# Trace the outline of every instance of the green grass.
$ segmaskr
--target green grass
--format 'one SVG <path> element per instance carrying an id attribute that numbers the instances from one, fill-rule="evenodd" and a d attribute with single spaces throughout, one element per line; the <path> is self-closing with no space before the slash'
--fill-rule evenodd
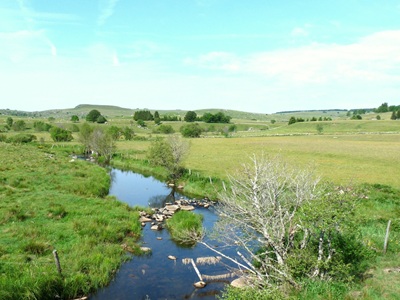
<path id="1" fill-rule="evenodd" d="M 124 243 L 134 249 L 141 231 L 137 212 L 112 197 L 104 197 L 108 192 L 110 180 L 106 170 L 95 165 L 82 161 L 71 161 L 62 148 L 42 148 L 32 145 L 22 145 L 16 146 L 0 143 L 0 157 L 2 158 L 0 184 L 0 230 L 2 238 L 0 240 L 0 299 L 53 299 L 57 296 L 66 299 L 85 295 L 107 284 L 122 262 L 129 257 L 124 250 Z M 55 248 L 58 252 L 62 269 L 62 276 L 58 275 L 52 253 Z"/>
<path id="2" fill-rule="evenodd" d="M 201 234 L 203 216 L 199 214 L 196 214 L 190 211 L 177 211 L 172 217 L 172 218 L 167 220 L 167 227 L 173 240 L 180 242 L 185 245 L 191 245 L 194 243 L 190 242 L 182 242 L 185 238 L 184 234 L 187 232 L 196 232 L 197 234 Z"/>
<path id="3" fill-rule="evenodd" d="M 265 153 L 273 156 L 279 154 L 291 163 L 304 167 L 311 164 L 315 167 L 317 173 L 324 179 L 339 184 L 381 183 L 400 188 L 400 177 L 394 174 L 400 174 L 397 165 L 393 162 L 397 160 L 400 143 L 400 135 L 354 135 L 334 137 L 330 136 L 294 136 L 212 139 L 192 139 L 190 153 L 184 164 L 189 169 L 195 170 L 206 176 L 213 176 L 224 179 L 235 171 L 240 164 L 246 162 L 251 155 Z"/>

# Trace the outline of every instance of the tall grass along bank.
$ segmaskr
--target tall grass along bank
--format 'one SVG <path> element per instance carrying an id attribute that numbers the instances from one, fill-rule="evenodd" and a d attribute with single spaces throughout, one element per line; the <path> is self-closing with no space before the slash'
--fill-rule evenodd
<path id="1" fill-rule="evenodd" d="M 66 154 L 65 150 L 51 149 L 44 146 L 26 145 L 15 145 L 0 143 L 0 230 L 1 234 L 0 245 L 0 299 L 52 299 L 56 298 L 67 299 L 85 295 L 107 284 L 122 262 L 129 257 L 125 249 L 137 249 L 135 242 L 140 237 L 140 226 L 137 212 L 114 198 L 106 196 L 109 188 L 110 178 L 106 170 L 96 165 L 73 159 Z M 61 267 L 61 274 L 56 267 L 53 255 L 53 250 L 57 250 Z"/>

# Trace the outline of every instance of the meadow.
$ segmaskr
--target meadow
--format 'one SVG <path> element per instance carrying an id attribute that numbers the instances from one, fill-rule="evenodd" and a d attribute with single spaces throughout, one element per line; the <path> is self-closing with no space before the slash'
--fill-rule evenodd
<path id="1" fill-rule="evenodd" d="M 33 299 L 43 290 L 52 295 L 61 289 L 63 298 L 85 294 L 107 283 L 126 255 L 121 244 L 135 249 L 135 241 L 138 237 L 137 212 L 109 197 L 105 197 L 109 183 L 106 171 L 102 168 L 79 161 L 71 162 L 68 154 L 80 151 L 80 146 L 76 139 L 78 133 L 73 133 L 75 140 L 68 143 L 54 143 L 47 132 L 36 132 L 31 124 L 38 120 L 47 122 L 47 115 L 33 119 L 25 117 L 28 132 L 37 136 L 38 142 L 33 146 L 15 145 L 0 143 L 1 158 L 0 199 L 0 228 L 3 234 L 0 245 L 0 299 L 12 299 L 15 292 Z M 359 201 L 355 217 L 363 235 L 363 240 L 376 254 L 367 262 L 371 265 L 364 279 L 353 285 L 310 282 L 302 291 L 292 295 L 297 299 L 398 299 L 400 292 L 397 284 L 400 279 L 400 272 L 396 271 L 399 265 L 400 180 L 399 161 L 400 137 L 400 121 L 392 121 L 388 113 L 379 115 L 383 118 L 376 121 L 376 114 L 368 114 L 361 120 L 349 120 L 344 112 L 328 112 L 333 121 L 310 122 L 287 124 L 290 114 L 280 114 L 267 116 L 239 114 L 231 122 L 236 125 L 236 131 L 224 134 L 227 124 L 200 124 L 205 130 L 201 138 L 188 139 L 191 146 L 184 163 L 187 173 L 182 179 L 185 191 L 195 195 L 216 197 L 223 182 L 253 155 L 280 156 L 290 163 L 300 168 L 312 167 L 322 180 L 360 190 L 367 196 Z M 147 128 L 139 128 L 126 111 L 112 108 L 115 114 L 108 118 L 108 124 L 96 126 L 130 126 L 135 131 L 135 137 L 131 142 L 121 139 L 116 142 L 117 149 L 112 164 L 118 167 L 148 172 L 165 179 L 167 173 L 161 168 L 154 168 L 146 163 L 147 150 L 155 138 L 163 135 L 155 133 L 156 125 L 147 121 Z M 52 249 L 57 249 L 66 266 L 62 280 L 58 275 L 51 257 Z M 71 129 L 73 124 L 68 118 L 73 112 L 63 115 L 58 112 L 52 124 Z M 386 227 L 388 220 L 393 220 L 388 251 L 385 255 L 382 248 Z M 173 127 L 177 133 L 184 122 L 163 122 Z M 313 112 L 303 116 L 308 118 L 323 116 Z M 48 273 L 46 279 L 37 279 L 37 273 Z M 12 130 L 2 133 L 7 136 L 16 135 Z M 4 124 L 6 116 L 0 116 L 0 124 Z M 98 183 L 89 186 L 89 181 Z M 317 125 L 323 126 L 318 131 Z"/>

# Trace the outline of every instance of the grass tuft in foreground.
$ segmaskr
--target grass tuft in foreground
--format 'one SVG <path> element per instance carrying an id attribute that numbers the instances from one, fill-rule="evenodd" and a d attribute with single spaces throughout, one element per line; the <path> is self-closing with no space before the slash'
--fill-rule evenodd
<path id="1" fill-rule="evenodd" d="M 193 246 L 193 241 L 186 242 L 184 237 L 185 233 L 190 232 L 194 232 L 198 235 L 200 235 L 202 231 L 202 224 L 203 216 L 189 211 L 179 211 L 173 215 L 172 218 L 167 220 L 167 226 L 169 230 L 171 236 L 173 240 L 177 241 L 184 245 L 189 246 Z"/>

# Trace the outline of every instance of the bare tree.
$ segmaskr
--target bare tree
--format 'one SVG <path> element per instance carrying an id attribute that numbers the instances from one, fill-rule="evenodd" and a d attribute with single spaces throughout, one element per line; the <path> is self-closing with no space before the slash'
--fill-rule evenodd
<path id="1" fill-rule="evenodd" d="M 302 170 L 291 168 L 278 157 L 270 158 L 253 156 L 250 164 L 244 164 L 235 176 L 230 176 L 229 188 L 225 189 L 219 196 L 219 202 L 216 209 L 220 217 L 214 228 L 214 236 L 228 245 L 237 245 L 243 253 L 238 253 L 241 263 L 236 258 L 228 257 L 243 271 L 243 276 L 249 277 L 249 283 L 256 285 L 273 284 L 287 282 L 296 285 L 286 262 L 290 250 L 300 246 L 294 242 L 296 232 L 302 231 L 302 236 L 306 236 L 301 226 L 301 220 L 298 216 L 299 209 L 316 198 L 317 192 L 316 186 L 319 181 L 311 170 Z M 202 235 L 187 232 L 182 234 L 182 240 L 193 239 L 220 255 L 222 253 L 204 242 Z"/>
<path id="2" fill-rule="evenodd" d="M 230 177 L 230 188 L 220 194 L 220 202 L 217 209 L 221 216 L 215 227 L 215 231 L 226 243 L 231 245 L 236 244 L 245 250 L 248 260 L 253 261 L 258 267 L 258 271 L 267 279 L 293 282 L 287 269 L 286 262 L 289 250 L 294 246 L 295 233 L 298 229 L 297 211 L 304 204 L 315 199 L 318 180 L 310 170 L 302 170 L 291 168 L 278 157 L 270 158 L 263 157 L 259 158 L 253 156 L 251 165 L 243 165 L 238 174 Z"/>
<path id="3" fill-rule="evenodd" d="M 350 188 L 334 187 L 329 184 L 319 184 L 319 180 L 311 169 L 299 169 L 291 167 L 278 157 L 252 156 L 250 164 L 244 164 L 237 174 L 229 177 L 229 185 L 219 194 L 219 203 L 215 207 L 219 217 L 212 233 L 215 238 L 229 246 L 234 246 L 240 249 L 237 257 L 224 255 L 222 247 L 216 248 L 211 246 L 204 241 L 205 232 L 182 232 L 178 238 L 187 243 L 198 242 L 219 255 L 235 263 L 248 285 L 277 287 L 284 283 L 289 283 L 296 287 L 303 278 L 317 277 L 326 280 L 333 278 L 349 280 L 363 268 L 358 265 L 365 254 L 362 242 L 357 234 L 357 228 L 352 217 L 356 200 L 359 196 Z"/>
<path id="4" fill-rule="evenodd" d="M 172 151 L 173 163 L 174 166 L 177 167 L 181 166 L 181 164 L 183 160 L 188 153 L 189 149 L 190 146 L 188 141 L 182 139 L 180 136 L 176 135 L 172 135 L 168 136 L 167 141 Z"/>

